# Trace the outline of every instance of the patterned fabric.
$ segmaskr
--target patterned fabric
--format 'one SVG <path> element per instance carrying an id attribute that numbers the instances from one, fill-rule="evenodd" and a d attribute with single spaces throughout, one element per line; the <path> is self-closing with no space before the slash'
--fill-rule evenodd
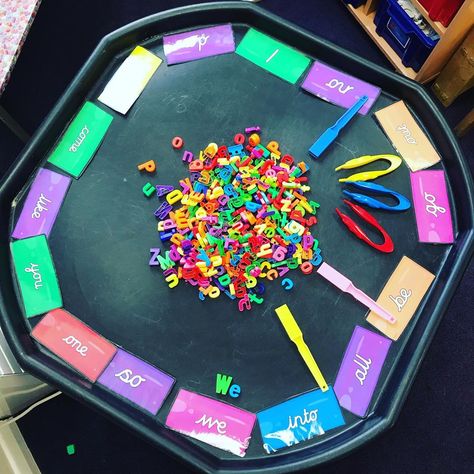
<path id="1" fill-rule="evenodd" d="M 39 7 L 41 0 L 0 0 L 0 96 L 5 87 L 15 63 L 33 20 Z"/>

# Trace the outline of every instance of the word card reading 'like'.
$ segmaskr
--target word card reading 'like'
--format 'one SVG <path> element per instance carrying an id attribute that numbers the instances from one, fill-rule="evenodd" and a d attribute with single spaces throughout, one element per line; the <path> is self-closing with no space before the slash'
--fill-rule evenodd
<path id="1" fill-rule="evenodd" d="M 117 394 L 122 396 L 154 415 L 157 413 L 170 391 L 175 382 L 174 378 L 133 355 L 122 350 L 118 349 L 113 359 L 98 379 L 98 383 L 108 388 Z"/>
<path id="2" fill-rule="evenodd" d="M 181 388 L 174 402 L 166 421 L 168 427 L 183 434 L 239 456 L 243 457 L 249 444 L 256 417 L 254 414 L 219 401 L 185 390 Z"/>
<path id="3" fill-rule="evenodd" d="M 263 447 L 268 454 L 275 452 L 283 448 L 288 447 L 324 434 L 330 430 L 345 424 L 339 405 L 332 387 L 326 391 L 316 390 L 297 396 L 282 403 L 257 413 L 258 420 L 263 440 Z"/>
<path id="4" fill-rule="evenodd" d="M 92 382 L 96 380 L 115 354 L 117 348 L 111 343 L 66 311 L 62 309 L 56 309 L 46 314 L 31 332 L 33 338 L 74 368 Z"/>
<path id="5" fill-rule="evenodd" d="M 230 24 L 184 32 L 164 37 L 163 42 L 164 52 L 166 56 L 168 65 L 176 64 L 199 59 L 206 57 L 219 55 L 227 53 L 234 52 L 235 48 L 234 38 L 232 28 Z"/>
<path id="6" fill-rule="evenodd" d="M 361 327 L 356 326 L 346 351 L 334 385 L 334 390 L 341 406 L 351 412 L 361 417 L 365 416 L 373 394 L 383 365 L 389 349 L 391 341 L 386 338 Z"/>

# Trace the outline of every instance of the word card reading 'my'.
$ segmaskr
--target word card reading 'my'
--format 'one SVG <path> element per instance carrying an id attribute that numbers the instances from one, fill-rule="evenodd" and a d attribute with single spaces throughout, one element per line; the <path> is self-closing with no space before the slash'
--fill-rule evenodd
<path id="1" fill-rule="evenodd" d="M 398 339 L 408 324 L 435 277 L 434 275 L 409 258 L 404 256 L 389 279 L 376 302 L 396 317 L 396 324 L 390 324 L 372 311 L 368 314 L 367 321 L 387 336 L 393 340 L 398 340 Z"/>
<path id="2" fill-rule="evenodd" d="M 249 29 L 236 49 L 236 53 L 275 75 L 293 84 L 298 80 L 310 63 L 310 59 L 292 48 L 254 29 Z"/>
<path id="3" fill-rule="evenodd" d="M 33 338 L 85 376 L 94 383 L 97 378 L 111 360 L 116 351 L 115 346 L 63 309 L 57 309 L 47 313 L 31 332 Z"/>
<path id="4" fill-rule="evenodd" d="M 173 377 L 152 366 L 144 361 L 120 349 L 118 349 L 113 359 L 99 378 L 98 383 L 108 388 L 114 392 L 126 398 L 154 415 L 158 412 L 164 401 L 168 395 L 175 381 Z"/>
<path id="5" fill-rule="evenodd" d="M 155 72 L 163 61 L 161 59 L 143 47 L 137 46 L 119 67 L 98 98 L 99 101 L 118 112 L 125 115 L 138 98 Z"/>
<path id="6" fill-rule="evenodd" d="M 288 447 L 324 434 L 330 430 L 345 424 L 337 399 L 331 386 L 327 391 L 315 390 L 298 396 L 258 413 L 257 416 L 263 440 L 263 447 L 268 454 L 275 452 L 283 448 Z"/>
<path id="7" fill-rule="evenodd" d="M 42 314 L 48 311 L 62 306 L 62 298 L 58 282 L 54 265 L 46 237 L 43 235 L 33 237 L 16 241 L 11 244 L 11 251 L 16 274 L 20 289 L 25 310 L 25 313 L 28 318 Z"/>
<path id="8" fill-rule="evenodd" d="M 54 223 L 71 181 L 71 178 L 47 169 L 40 168 L 30 188 L 22 209 L 21 213 L 14 230 L 12 236 L 18 239 L 44 234 L 49 236 Z"/>
<path id="9" fill-rule="evenodd" d="M 244 456 L 249 444 L 256 417 L 254 414 L 219 401 L 185 390 L 181 388 L 165 423 L 169 428 L 203 442 L 242 457 Z"/>
<path id="10" fill-rule="evenodd" d="M 99 147 L 112 121 L 112 116 L 90 102 L 86 102 L 67 128 L 58 145 L 47 161 L 76 178 L 82 174 Z"/>
<path id="11" fill-rule="evenodd" d="M 234 35 L 230 24 L 190 31 L 188 32 L 165 36 L 163 40 L 164 51 L 169 65 L 200 59 L 206 57 L 219 55 L 235 51 Z"/>
<path id="12" fill-rule="evenodd" d="M 334 385 L 334 390 L 341 406 L 360 417 L 364 417 L 366 413 L 376 386 L 383 365 L 392 341 L 361 327 L 356 326 L 346 351 Z"/>

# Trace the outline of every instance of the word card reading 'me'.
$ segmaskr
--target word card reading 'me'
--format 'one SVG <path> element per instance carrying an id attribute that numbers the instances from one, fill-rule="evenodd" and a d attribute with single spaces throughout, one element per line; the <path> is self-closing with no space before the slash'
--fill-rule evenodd
<path id="1" fill-rule="evenodd" d="M 14 238 L 19 239 L 44 234 L 48 237 L 71 182 L 71 178 L 47 169 L 40 168 L 29 190 L 20 215 L 12 235 Z"/>
<path id="2" fill-rule="evenodd" d="M 294 85 L 310 63 L 310 59 L 292 48 L 254 29 L 249 29 L 236 49 L 236 53 L 247 59 L 257 65 Z"/>
<path id="3" fill-rule="evenodd" d="M 115 346 L 76 318 L 68 312 L 62 309 L 56 309 L 46 314 L 43 318 L 35 327 L 31 333 L 33 338 L 85 376 L 90 381 L 94 382 L 110 361 L 117 350 Z"/>
<path id="4" fill-rule="evenodd" d="M 263 447 L 268 454 L 275 452 L 283 448 L 288 447 L 324 434 L 330 430 L 345 424 L 340 408 L 333 390 L 330 386 L 328 391 L 316 390 L 297 396 L 282 403 L 257 413 L 260 429 L 264 443 Z"/>
<path id="5" fill-rule="evenodd" d="M 442 170 L 430 170 L 410 173 L 411 185 L 419 239 L 420 242 L 435 243 L 453 243 L 454 239 L 454 234 L 446 181 L 444 171 Z"/>
<path id="6" fill-rule="evenodd" d="M 434 275 L 409 258 L 404 256 L 389 279 L 376 302 L 395 316 L 397 320 L 395 324 L 390 324 L 372 311 L 368 314 L 367 321 L 384 334 L 393 340 L 398 340 L 398 339 L 410 321 L 424 296 L 435 277 Z"/>
<path id="7" fill-rule="evenodd" d="M 394 146 L 403 158 L 412 171 L 416 171 L 430 167 L 440 161 L 441 159 L 431 143 L 414 118 L 403 101 L 399 101 L 387 107 L 375 112 L 375 116 L 386 134 Z"/>
<path id="8" fill-rule="evenodd" d="M 11 251 L 15 270 L 21 293 L 26 315 L 28 318 L 42 314 L 48 311 L 62 306 L 62 298 L 58 282 L 54 265 L 46 237 L 42 235 L 12 242 L 11 245 Z"/>
<path id="9" fill-rule="evenodd" d="M 180 63 L 217 55 L 233 52 L 235 48 L 234 38 L 232 28 L 230 24 L 224 25 L 190 31 L 188 32 L 165 36 L 163 42 L 164 52 L 166 56 L 168 65 Z"/>
<path id="10" fill-rule="evenodd" d="M 359 111 L 360 114 L 366 115 L 380 94 L 380 88 L 337 70 L 315 60 L 301 87 L 305 90 L 324 100 L 348 109 L 363 96 L 367 96 L 368 100 Z"/>
<path id="11" fill-rule="evenodd" d="M 341 406 L 353 413 L 361 417 L 365 416 L 373 394 L 383 365 L 392 341 L 361 327 L 356 326 L 344 355 L 334 386 L 334 390 Z"/>
<path id="12" fill-rule="evenodd" d="M 160 58 L 142 47 L 137 46 L 119 67 L 98 98 L 98 100 L 113 109 L 122 114 L 126 114 L 130 108 L 138 98 L 149 81 L 162 62 Z"/>
<path id="13" fill-rule="evenodd" d="M 168 395 L 175 381 L 174 378 L 140 359 L 120 349 L 118 349 L 113 359 L 99 378 L 98 383 L 108 388 L 118 394 L 131 401 L 154 415 L 158 412 L 164 401 Z"/>
<path id="14" fill-rule="evenodd" d="M 58 145 L 48 159 L 48 162 L 56 166 L 76 178 L 79 178 L 92 159 L 100 145 L 112 121 L 112 116 L 90 102 L 86 102 L 73 120 L 60 140 Z"/>
<path id="15" fill-rule="evenodd" d="M 166 421 L 168 427 L 183 434 L 239 456 L 243 457 L 249 444 L 256 417 L 254 414 L 219 401 L 185 390 L 181 388 L 174 402 Z"/>

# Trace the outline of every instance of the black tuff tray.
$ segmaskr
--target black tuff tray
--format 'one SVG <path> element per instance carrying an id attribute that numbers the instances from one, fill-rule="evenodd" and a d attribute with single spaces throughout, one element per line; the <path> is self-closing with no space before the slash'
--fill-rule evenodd
<path id="1" fill-rule="evenodd" d="M 437 108 L 420 85 L 371 63 L 306 32 L 257 7 L 237 1 L 192 6 L 150 16 L 119 29 L 104 38 L 24 150 L 8 176 L 1 182 L 0 280 L 2 327 L 14 352 L 25 369 L 136 432 L 169 453 L 202 470 L 225 472 L 281 472 L 317 465 L 347 453 L 393 425 L 418 368 L 473 250 L 473 183 L 457 142 Z M 137 172 L 136 165 L 150 159 L 157 160 L 158 172 L 153 183 L 174 184 L 188 173 L 170 144 L 172 136 L 183 136 L 187 149 L 197 151 L 208 143 L 231 144 L 234 134 L 255 123 L 261 126 L 263 142 L 277 139 L 283 149 L 310 164 L 311 197 L 321 204 L 313 234 L 319 238 L 325 260 L 347 275 L 368 294 L 376 297 L 403 255 L 410 257 L 438 276 L 403 336 L 391 346 L 367 418 L 361 419 L 344 410 L 346 426 L 272 455 L 265 455 L 257 422 L 246 457 L 240 458 L 168 430 L 163 425 L 179 387 L 214 397 L 216 372 L 231 374 L 243 389 L 239 399 L 222 399 L 254 413 L 316 386 L 274 314 L 274 308 L 288 302 L 329 384 L 333 384 L 345 350 L 356 323 L 366 327 L 364 307 L 316 275 L 307 277 L 293 270 L 294 290 L 285 293 L 278 281 L 266 284 L 265 303 L 243 314 L 225 297 L 201 303 L 195 289 L 183 284 L 170 291 L 160 272 L 148 266 L 148 249 L 159 243 L 153 212 L 159 201 L 145 199 L 140 189 L 149 178 Z M 70 368 L 32 341 L 28 333 L 40 318 L 25 319 L 16 293 L 9 249 L 10 234 L 18 212 L 12 212 L 11 203 L 45 159 L 65 127 L 85 100 L 91 100 L 115 117 L 93 161 L 79 180 L 74 179 L 49 239 L 64 300 L 64 307 L 105 337 L 174 376 L 177 384 L 155 418 L 98 386 L 90 384 Z M 357 241 L 335 216 L 334 210 L 343 200 L 335 166 L 357 155 L 395 152 L 371 113 L 403 98 L 440 153 L 449 184 L 456 239 L 453 245 L 430 245 L 418 243 L 413 209 L 401 215 L 374 211 L 378 219 L 394 238 L 395 252 L 386 256 Z M 317 136 L 338 118 L 343 110 L 300 90 L 299 83 L 291 85 L 234 53 L 167 67 L 162 46 L 162 35 L 221 23 L 232 23 L 237 44 L 251 26 L 327 64 L 381 87 L 382 93 L 368 116 L 358 116 L 319 161 L 312 160 L 306 152 Z M 95 100 L 117 67 L 138 43 L 165 60 L 125 118 Z M 409 169 L 404 165 L 394 173 L 378 181 L 410 196 Z"/>

